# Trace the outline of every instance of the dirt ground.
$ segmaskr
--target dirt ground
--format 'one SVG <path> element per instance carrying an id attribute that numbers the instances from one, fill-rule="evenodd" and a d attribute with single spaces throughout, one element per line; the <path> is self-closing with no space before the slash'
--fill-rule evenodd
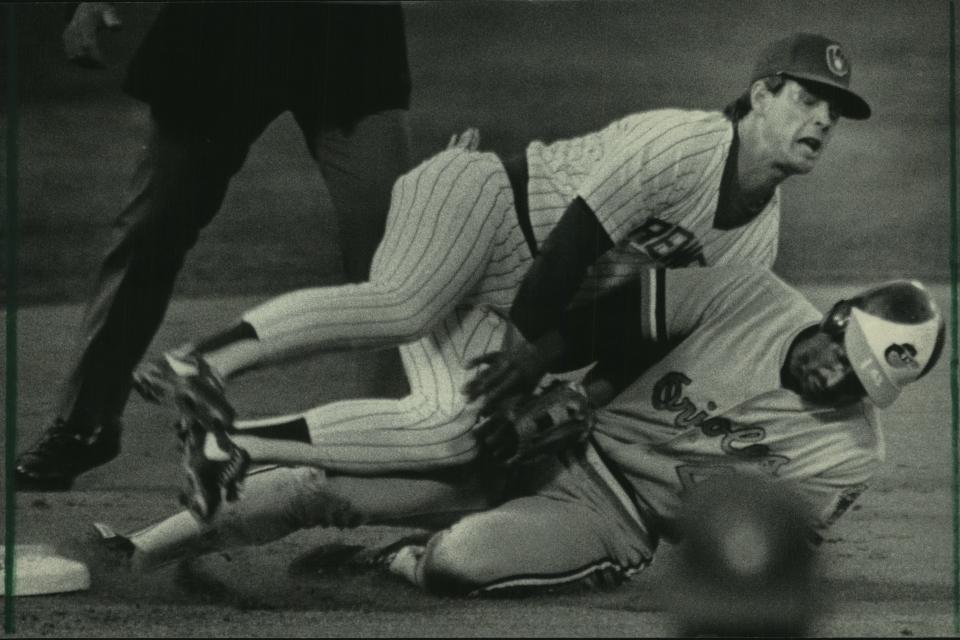
<path id="1" fill-rule="evenodd" d="M 176 510 L 176 461 L 166 412 L 136 399 L 130 403 L 124 451 L 116 461 L 79 478 L 74 491 L 66 494 L 19 494 L 17 498 L 17 539 L 25 543 L 55 543 L 69 555 L 92 562 L 93 587 L 84 593 L 18 598 L 15 603 L 18 636 L 437 636 L 663 636 L 676 632 L 663 592 L 672 579 L 673 548 L 665 546 L 652 566 L 620 590 L 543 596 L 517 601 L 459 601 L 427 597 L 391 576 L 376 572 L 296 573 L 299 559 L 323 546 L 384 544 L 409 531 L 387 527 L 303 532 L 264 547 L 208 557 L 189 566 L 172 567 L 142 578 L 104 564 L 85 544 L 91 521 L 104 521 L 122 530 L 132 530 Z M 887 461 L 870 488 L 837 524 L 821 548 L 821 581 L 830 606 L 815 628 L 815 636 L 945 636 L 954 632 L 953 551 L 949 394 L 949 368 L 942 364 L 883 415 L 887 437 Z M 79 306 L 31 306 L 20 311 L 20 439 L 31 441 L 51 399 L 59 363 L 71 346 L 69 329 L 79 321 Z M 244 415 L 272 414 L 353 395 L 362 363 L 355 357 L 328 356 L 273 372 L 258 372 L 231 393 Z M 198 335 L 257 301 L 253 298 L 178 299 L 151 350 L 170 348 L 186 335 Z M 837 296 L 850 293 L 851 287 L 804 288 L 820 308 Z M 936 288 L 941 303 L 948 306 L 948 288 Z"/>

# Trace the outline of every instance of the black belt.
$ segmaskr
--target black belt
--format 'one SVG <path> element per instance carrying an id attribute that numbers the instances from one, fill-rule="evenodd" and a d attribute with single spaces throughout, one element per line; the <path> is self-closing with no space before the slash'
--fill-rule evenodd
<path id="1" fill-rule="evenodd" d="M 525 152 L 508 158 L 501 157 L 501 161 L 505 169 L 513 191 L 515 207 L 519 225 L 530 250 L 532 256 L 537 257 L 538 249 L 531 222 L 527 194 L 528 170 Z"/>

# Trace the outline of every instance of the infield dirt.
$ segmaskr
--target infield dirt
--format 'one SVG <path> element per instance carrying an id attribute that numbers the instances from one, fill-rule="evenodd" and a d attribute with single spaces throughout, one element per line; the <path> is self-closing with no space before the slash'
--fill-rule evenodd
<path id="1" fill-rule="evenodd" d="M 665 544 L 653 565 L 620 590 L 607 593 L 581 592 L 508 601 L 467 601 L 430 598 L 382 571 L 301 572 L 309 555 L 322 548 L 386 544 L 411 531 L 386 527 L 302 532 L 270 545 L 210 556 L 188 565 L 174 566 L 148 576 L 134 576 L 105 562 L 89 546 L 90 522 L 107 522 L 121 531 L 132 530 L 176 511 L 177 463 L 168 412 L 134 398 L 130 405 L 124 450 L 116 461 L 80 477 L 73 492 L 62 494 L 21 493 L 17 499 L 17 539 L 27 543 L 54 543 L 67 555 L 90 562 L 93 586 L 89 592 L 17 599 L 17 632 L 24 636 L 439 636 L 664 636 L 674 629 L 663 594 L 671 579 L 673 549 Z M 869 489 L 834 527 L 821 549 L 822 586 L 831 608 L 817 626 L 817 636 L 941 636 L 953 633 L 951 465 L 948 367 L 940 366 L 882 415 L 887 436 L 887 462 Z M 257 372 L 239 382 L 230 392 L 242 415 L 270 415 L 354 395 L 361 363 L 352 356 L 330 356 L 269 372 Z M 21 311 L 21 436 L 26 442 L 34 437 L 54 390 L 44 382 L 55 378 L 63 352 L 71 346 L 67 328 L 79 321 L 79 306 L 34 306 Z M 222 323 L 257 300 L 251 297 L 176 301 L 153 349 L 171 348 L 183 337 Z M 850 286 L 803 288 L 820 308 L 855 289 Z M 941 305 L 948 304 L 946 287 L 936 288 Z"/>

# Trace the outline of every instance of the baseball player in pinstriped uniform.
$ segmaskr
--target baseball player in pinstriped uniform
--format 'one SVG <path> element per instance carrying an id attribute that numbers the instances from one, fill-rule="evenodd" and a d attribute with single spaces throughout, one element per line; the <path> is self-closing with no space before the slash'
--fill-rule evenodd
<path id="1" fill-rule="evenodd" d="M 578 280 L 585 295 L 613 288 L 631 274 L 658 264 L 671 267 L 736 264 L 773 265 L 778 241 L 779 183 L 791 174 L 809 171 L 822 153 L 840 114 L 862 119 L 870 113 L 863 100 L 845 88 L 849 67 L 833 40 L 801 34 L 773 44 L 761 56 L 748 91 L 723 113 L 664 109 L 627 116 L 600 131 L 574 139 L 530 144 L 523 157 L 502 162 L 494 155 L 454 148 L 433 157 L 397 181 L 384 237 L 367 283 L 302 290 L 281 296 L 243 315 L 239 325 L 200 344 L 194 349 L 221 379 L 250 367 L 308 352 L 400 346 L 412 393 L 404 399 L 336 402 L 296 416 L 236 425 L 266 437 L 239 436 L 236 440 L 256 461 L 311 465 L 355 473 L 446 467 L 468 462 L 476 456 L 476 443 L 470 432 L 477 414 L 468 408 L 460 391 L 472 374 L 468 365 L 480 355 L 504 347 L 510 335 L 506 314 L 539 246 L 547 265 L 569 261 L 551 244 L 559 231 L 579 230 L 587 202 L 598 211 L 579 238 L 596 238 L 606 249 Z M 312 448 L 278 442 L 270 437 L 270 429 L 293 433 Z M 150 366 L 141 371 L 140 388 L 150 387 Z M 763 184 L 762 197 L 754 202 L 753 183 Z M 569 262 L 581 262 L 582 250 L 575 248 Z"/>
<path id="2" fill-rule="evenodd" d="M 840 115 L 859 120 L 870 116 L 870 109 L 864 100 L 849 90 L 851 67 L 838 43 L 820 35 L 798 34 L 772 44 L 763 53 L 754 71 L 749 102 L 761 118 L 737 117 L 730 147 L 742 146 L 738 152 L 728 154 L 725 164 L 703 156 L 702 137 L 711 135 L 710 127 L 681 131 L 676 138 L 667 137 L 676 124 L 668 120 L 657 127 L 657 138 L 637 149 L 617 149 L 598 160 L 600 168 L 580 180 L 576 196 L 550 235 L 520 288 L 509 315 L 524 337 L 515 350 L 482 359 L 488 368 L 467 389 L 470 399 L 486 396 L 482 413 L 487 413 L 512 392 L 530 391 L 550 364 L 554 336 L 551 324 L 574 298 L 588 268 L 613 247 L 641 245 L 650 256 L 666 252 L 682 258 L 681 264 L 666 258 L 667 266 L 696 262 L 713 266 L 732 263 L 772 264 L 764 234 L 773 232 L 779 209 L 779 185 L 786 177 L 811 171 L 828 143 Z M 750 219 L 755 237 L 729 235 L 726 231 L 741 228 Z M 665 140 L 672 159 L 665 160 L 657 140 Z M 765 149 L 761 159 L 751 157 L 749 149 Z M 770 92 L 773 87 L 782 87 L 776 95 Z"/>
<path id="3" fill-rule="evenodd" d="M 499 506 L 467 516 L 433 536 L 427 545 L 403 547 L 391 560 L 391 569 L 437 594 L 508 593 L 521 589 L 551 587 L 587 578 L 623 579 L 648 565 L 661 539 L 677 541 L 680 505 L 687 490 L 712 476 L 733 474 L 785 483 L 800 494 L 811 526 L 819 530 L 832 524 L 861 493 L 884 457 L 883 435 L 873 406 L 888 407 L 904 387 L 927 373 L 939 359 L 945 335 L 943 317 L 926 288 L 914 281 L 896 281 L 866 290 L 821 314 L 802 295 L 767 270 L 746 265 L 698 270 L 653 270 L 599 300 L 595 306 L 571 310 L 559 326 L 571 365 L 587 357 L 600 359 L 583 383 L 597 411 L 591 442 L 521 469 Z M 361 522 L 395 522 L 403 508 L 409 517 L 477 510 L 479 500 L 445 491 L 441 478 L 331 476 L 303 496 L 304 486 L 275 489 L 302 493 L 283 509 L 275 505 L 285 494 L 261 491 L 222 507 L 202 534 L 189 532 L 190 515 L 183 513 L 126 538 L 115 536 L 142 568 L 215 545 L 263 542 L 288 527 L 282 516 L 302 517 L 301 508 L 318 524 L 344 526 Z M 588 354 L 582 353 L 583 338 L 599 334 L 608 338 Z M 427 501 L 415 506 L 408 492 L 419 490 Z"/>

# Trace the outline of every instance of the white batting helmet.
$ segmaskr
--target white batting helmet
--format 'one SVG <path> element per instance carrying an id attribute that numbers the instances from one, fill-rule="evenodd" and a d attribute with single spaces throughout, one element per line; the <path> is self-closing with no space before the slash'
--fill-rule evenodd
<path id="1" fill-rule="evenodd" d="M 930 292 L 920 282 L 909 280 L 896 280 L 867 290 L 852 299 L 838 302 L 824 320 L 824 330 L 835 335 L 841 335 L 848 359 L 868 395 L 876 405 L 882 408 L 892 404 L 905 386 L 926 374 L 937 362 L 944 344 L 945 328 L 943 317 Z"/>

